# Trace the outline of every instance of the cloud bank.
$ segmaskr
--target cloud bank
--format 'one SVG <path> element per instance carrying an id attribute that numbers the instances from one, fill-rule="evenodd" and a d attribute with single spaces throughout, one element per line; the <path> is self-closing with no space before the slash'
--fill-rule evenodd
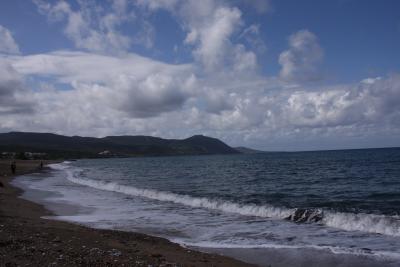
<path id="1" fill-rule="evenodd" d="M 92 3 L 79 2 L 79 7 L 71 7 L 66 1 L 57 1 L 52 4 L 36 0 L 38 11 L 45 15 L 51 23 L 59 23 L 76 49 L 29 55 L 21 55 L 9 30 L 0 25 L 0 47 L 0 130 L 47 131 L 70 135 L 99 136 L 125 134 L 140 134 L 179 138 L 201 133 L 221 138 L 233 145 L 247 145 L 268 149 L 302 149 L 313 148 L 316 140 L 322 140 L 326 148 L 340 144 L 340 140 L 367 140 L 355 145 L 374 146 L 371 140 L 380 140 L 380 144 L 394 144 L 400 128 L 400 75 L 395 73 L 380 77 L 366 77 L 361 81 L 347 84 L 329 85 L 314 82 L 323 78 L 320 68 L 324 53 L 317 36 L 308 29 L 299 30 L 288 37 L 288 47 L 279 56 L 280 72 L 273 76 L 263 75 L 258 64 L 258 54 L 266 52 L 266 46 L 258 37 L 260 26 L 255 24 L 247 25 L 240 7 L 244 5 L 256 6 L 262 14 L 270 8 L 269 1 L 262 2 L 248 1 L 201 1 L 159 0 L 113 1 L 112 8 L 107 11 Z M 150 18 L 161 10 L 174 17 L 184 33 L 184 37 L 180 44 L 191 51 L 192 61 L 185 64 L 172 64 L 142 56 L 132 51 L 138 40 L 148 40 L 142 42 L 143 47 L 152 47 L 154 26 L 145 26 L 148 30 L 139 30 L 136 35 L 127 35 L 120 30 L 119 25 L 130 22 L 134 24 L 139 13 Z M 381 142 L 380 137 L 386 138 L 388 143 Z M 351 147 L 351 142 L 344 145 Z"/>

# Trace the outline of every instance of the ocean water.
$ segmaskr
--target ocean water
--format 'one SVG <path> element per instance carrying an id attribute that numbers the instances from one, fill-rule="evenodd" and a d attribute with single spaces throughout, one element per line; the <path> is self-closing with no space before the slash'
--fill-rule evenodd
<path id="1" fill-rule="evenodd" d="M 236 155 L 196 156 L 82 160 L 51 165 L 52 171 L 45 175 L 41 174 L 18 177 L 13 183 L 27 190 L 25 196 L 46 205 L 57 214 L 57 219 L 75 222 L 93 227 L 141 232 L 167 238 L 180 244 L 223 253 L 262 264 L 274 258 L 274 266 L 400 266 L 400 148 L 378 149 Z M 287 219 L 299 209 L 308 213 L 296 221 Z M 60 204 L 77 207 L 73 212 L 60 208 Z M 281 263 L 292 256 L 292 262 Z M 308 254 L 308 264 L 302 259 Z M 44 194 L 32 194 L 33 191 L 48 193 Z M 276 258 L 278 254 L 284 252 L 282 257 Z M 304 251 L 299 254 L 292 251 Z M 317 260 L 324 255 L 325 259 Z"/>

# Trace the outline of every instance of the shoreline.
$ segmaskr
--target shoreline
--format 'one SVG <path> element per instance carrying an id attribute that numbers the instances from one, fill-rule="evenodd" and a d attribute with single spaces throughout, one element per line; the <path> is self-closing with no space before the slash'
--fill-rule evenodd
<path id="1" fill-rule="evenodd" d="M 233 266 L 255 266 L 225 256 L 201 252 L 183 247 L 166 239 L 139 233 L 108 230 L 95 229 L 67 222 L 45 219 L 41 218 L 45 216 L 55 215 L 41 205 L 21 198 L 22 190 L 11 185 L 10 182 L 17 176 L 37 172 L 48 171 L 48 166 L 41 170 L 37 168 L 41 160 L 17 161 L 17 172 L 16 176 L 12 176 L 9 169 L 9 161 L 0 160 L 0 181 L 3 185 L 0 189 L 0 266 L 16 266 L 23 265 L 46 266 L 106 266 L 219 266 L 223 267 Z M 57 161 L 44 161 L 46 165 Z"/>

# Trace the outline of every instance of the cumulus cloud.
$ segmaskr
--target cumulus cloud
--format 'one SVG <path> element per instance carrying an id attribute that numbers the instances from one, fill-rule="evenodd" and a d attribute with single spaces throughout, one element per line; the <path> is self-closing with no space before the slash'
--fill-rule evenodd
<path id="1" fill-rule="evenodd" d="M 196 78 L 193 73 L 190 65 L 171 65 L 155 61 L 133 54 L 118 57 L 79 52 L 60 51 L 47 54 L 11 57 L 7 58 L 22 75 L 32 75 L 40 77 L 51 77 L 61 84 L 67 84 L 76 90 L 90 90 L 87 88 L 97 88 L 95 92 L 90 91 L 98 98 L 103 98 L 102 103 L 128 113 L 131 117 L 148 117 L 155 116 L 161 113 L 179 109 L 191 95 L 191 87 Z M 94 97 L 86 99 L 89 105 Z"/>
<path id="2" fill-rule="evenodd" d="M 160 113 L 174 111 L 180 109 L 185 102 L 190 96 L 191 83 L 193 82 L 194 76 L 189 77 L 188 79 L 179 75 L 169 75 L 157 73 L 147 76 L 144 80 L 140 80 L 130 77 L 120 77 L 114 87 L 124 91 L 119 95 L 119 99 L 117 102 L 117 107 L 135 117 L 145 118 L 159 115 Z"/>
<path id="3" fill-rule="evenodd" d="M 204 17 L 204 21 L 197 22 L 192 22 L 190 26 L 190 30 L 185 41 L 188 44 L 194 44 L 198 46 L 194 51 L 194 56 L 208 69 L 213 70 L 217 67 L 221 67 L 224 60 L 225 53 L 229 48 L 230 43 L 229 39 L 238 24 L 240 23 L 241 13 L 237 8 L 220 7 L 214 10 L 212 18 Z"/>
<path id="4" fill-rule="evenodd" d="M 246 28 L 245 28 L 239 36 L 240 39 L 244 39 L 254 51 L 257 51 L 257 53 L 261 54 L 265 53 L 267 49 L 266 45 L 260 36 L 260 25 L 258 24 L 253 24 Z"/>
<path id="5" fill-rule="evenodd" d="M 292 143 L 293 147 L 304 147 L 302 141 L 312 138 L 329 138 L 334 139 L 338 136 L 358 136 L 362 138 L 368 136 L 385 135 L 400 131 L 400 105 L 397 100 L 400 95 L 400 75 L 392 75 L 379 79 L 369 79 L 375 82 L 366 84 L 364 80 L 355 84 L 328 87 L 310 88 L 306 87 L 291 89 L 286 89 L 272 90 L 276 85 L 268 87 L 268 82 L 262 87 L 257 84 L 248 84 L 245 91 L 234 89 L 230 93 L 222 92 L 218 94 L 206 93 L 213 100 L 208 103 L 216 103 L 217 108 L 227 105 L 220 100 L 228 100 L 229 105 L 224 109 L 217 112 L 205 113 L 200 104 L 190 111 L 190 121 L 202 129 L 206 129 L 217 136 L 221 136 L 233 142 L 266 143 L 273 145 L 274 141 L 296 142 L 297 139 L 298 144 Z M 207 105 L 205 109 L 211 109 Z"/>
<path id="6" fill-rule="evenodd" d="M 297 127 L 310 127 L 314 128 L 323 127 L 332 127 L 354 125 L 362 125 L 388 123 L 400 119 L 399 102 L 392 100 L 400 97 L 400 75 L 391 75 L 384 79 L 368 79 L 375 82 L 366 83 L 363 81 L 355 85 L 341 86 L 318 91 L 311 92 L 306 90 L 296 91 L 290 95 L 285 106 L 284 111 L 288 120 L 288 124 Z"/>
<path id="7" fill-rule="evenodd" d="M 59 22 L 65 21 L 66 25 L 64 30 L 67 37 L 72 40 L 77 48 L 84 49 L 91 51 L 102 52 L 115 52 L 127 50 L 131 44 L 131 39 L 127 36 L 121 33 L 117 28 L 123 23 L 134 19 L 134 13 L 127 10 L 128 2 L 121 0 L 114 0 L 112 4 L 112 8 L 110 12 L 105 12 L 104 9 L 92 2 L 84 1 L 79 1 L 79 9 L 74 10 L 68 2 L 61 0 L 53 4 L 40 0 L 33 0 L 41 13 L 47 15 L 50 21 Z"/>
<path id="8" fill-rule="evenodd" d="M 107 56 L 80 52 L 67 52 L 63 51 L 43 55 L 21 56 L 9 56 L 4 59 L 9 63 L 8 68 L 3 70 L 13 82 L 19 76 L 52 78 L 56 80 L 55 87 L 59 84 L 70 84 L 71 90 L 59 90 L 49 86 L 42 86 L 28 96 L 36 102 L 35 113 L 27 118 L 11 113 L 3 113 L 1 127 L 5 129 L 50 131 L 67 134 L 97 135 L 120 134 L 150 134 L 176 138 L 198 133 L 219 137 L 232 144 L 257 143 L 292 142 L 318 136 L 326 136 L 331 137 L 347 135 L 373 136 L 396 132 L 400 132 L 400 107 L 397 100 L 400 96 L 400 76 L 395 74 L 385 77 L 364 79 L 358 83 L 346 85 L 308 88 L 307 86 L 288 88 L 278 79 L 261 77 L 226 77 L 198 76 L 193 65 L 174 65 L 162 63 L 132 54 L 126 57 Z M 12 91 L 2 89 L 2 95 L 10 95 Z"/>
<path id="9" fill-rule="evenodd" d="M 205 104 L 205 111 L 212 113 L 219 114 L 222 112 L 226 110 L 231 110 L 234 108 L 234 104 L 232 101 L 232 95 L 229 94 L 223 90 L 216 88 L 211 88 L 205 87 L 203 92 L 204 96 Z"/>
<path id="10" fill-rule="evenodd" d="M 250 51 L 242 44 L 232 41 L 234 35 L 239 33 L 238 29 L 243 26 L 242 13 L 238 8 L 229 4 L 229 2 L 214 0 L 199 1 L 191 0 L 187 1 L 177 0 L 168 0 L 158 1 L 154 0 L 148 1 L 137 0 L 136 2 L 139 7 L 155 12 L 160 9 L 165 9 L 178 18 L 180 23 L 186 34 L 184 41 L 185 45 L 194 47 L 192 53 L 195 61 L 201 65 L 204 71 L 214 72 L 224 70 L 246 71 L 255 69 L 257 65 L 256 56 L 254 52 Z M 254 45 L 256 41 L 255 35 L 258 35 L 258 31 L 253 31 L 251 37 Z M 258 44 L 261 48 L 261 43 L 259 39 Z M 242 60 L 246 62 L 243 65 Z"/>
<path id="11" fill-rule="evenodd" d="M 323 51 L 315 34 L 307 30 L 301 30 L 289 36 L 289 49 L 281 53 L 279 57 L 279 62 L 282 67 L 280 72 L 280 76 L 283 80 L 295 82 L 304 82 L 317 80 L 321 78 L 321 75 L 318 68 L 323 56 Z"/>
<path id="12" fill-rule="evenodd" d="M 0 53 L 3 53 L 16 54 L 20 53 L 19 48 L 13 37 L 11 33 L 8 29 L 1 25 L 0 26 Z"/>
<path id="13" fill-rule="evenodd" d="M 36 0 L 38 8 L 53 21 L 65 22 L 65 32 L 77 47 L 86 51 L 55 51 L 41 54 L 25 55 L 0 53 L 0 129 L 5 129 L 54 132 L 63 134 L 97 136 L 124 134 L 140 134 L 179 138 L 200 133 L 217 137 L 233 145 L 254 144 L 298 148 L 302 142 L 316 138 L 340 138 L 352 136 L 372 137 L 400 134 L 400 76 L 396 74 L 379 77 L 368 77 L 359 82 L 349 84 L 325 86 L 305 83 L 320 78 L 318 68 L 323 56 L 323 52 L 315 35 L 307 30 L 302 30 L 290 36 L 288 49 L 280 55 L 281 72 L 278 76 L 267 77 L 258 72 L 257 54 L 266 48 L 259 38 L 260 28 L 257 24 L 246 26 L 242 12 L 239 8 L 244 2 L 257 5 L 256 1 L 137 0 L 133 1 L 113 0 L 111 12 L 106 12 L 91 2 L 78 1 L 78 6 L 73 6 L 64 1 L 57 1 L 52 4 Z M 151 15 L 161 9 L 168 12 L 177 20 L 183 31 L 183 45 L 192 50 L 193 62 L 186 64 L 170 64 L 129 52 L 128 46 L 139 42 L 148 47 L 152 47 L 156 29 L 149 23 Z M 148 23 L 148 29 L 137 35 L 128 37 L 119 32 L 119 26 L 127 20 L 134 20 L 138 16 L 145 16 L 143 23 Z M 133 3 L 144 13 L 131 13 L 129 6 Z M 123 55 L 110 50 L 124 50 Z"/>
<path id="14" fill-rule="evenodd" d="M 134 118 L 157 116 L 165 112 L 180 111 L 186 103 L 200 111 L 216 115 L 215 119 L 235 114 L 236 118 L 245 118 L 243 126 L 248 127 L 249 123 L 257 127 L 263 124 L 275 125 L 279 122 L 282 128 L 332 127 L 341 125 L 377 123 L 385 119 L 389 113 L 395 114 L 398 108 L 396 99 L 400 96 L 400 79 L 398 75 L 392 75 L 386 78 L 371 78 L 365 79 L 356 84 L 326 87 L 315 87 L 311 89 L 306 86 L 286 89 L 280 82 L 258 76 L 256 80 L 251 76 L 247 81 L 241 76 L 234 79 L 230 76 L 204 76 L 199 78 L 196 73 L 196 68 L 189 64 L 175 65 L 159 62 L 133 54 L 123 57 L 108 56 L 81 52 L 60 51 L 51 53 L 27 56 L 9 56 L 5 58 L 11 65 L 15 74 L 43 77 L 53 77 L 59 83 L 69 84 L 74 90 L 81 91 L 89 90 L 88 97 L 102 99 L 102 105 L 106 104 L 111 108 L 126 112 Z M 93 102 L 88 98 L 87 103 Z"/>
<path id="15" fill-rule="evenodd" d="M 20 76 L 11 65 L 4 61 L 0 60 L 0 115 L 3 114 L 28 113 L 33 111 L 33 103 L 27 99 L 29 99 L 29 91 L 25 89 L 21 75 Z"/>

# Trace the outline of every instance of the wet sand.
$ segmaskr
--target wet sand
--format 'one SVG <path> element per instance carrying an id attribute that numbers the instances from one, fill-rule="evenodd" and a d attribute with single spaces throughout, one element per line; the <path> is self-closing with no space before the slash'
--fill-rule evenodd
<path id="1" fill-rule="evenodd" d="M 399 267 L 399 262 L 395 260 L 375 259 L 366 255 L 342 254 L 333 253 L 329 250 L 306 248 L 254 248 L 250 249 L 238 248 L 198 248 L 200 251 L 217 253 L 237 258 L 238 259 L 264 267 L 347 267 Z"/>
<path id="2" fill-rule="evenodd" d="M 93 229 L 65 222 L 44 219 L 40 217 L 54 215 L 40 205 L 20 198 L 22 191 L 10 185 L 12 178 L 10 166 L 10 161 L 0 159 L 0 266 L 147 266 L 224 266 L 228 267 L 243 266 L 253 266 L 243 262 L 219 255 L 199 252 L 182 247 L 165 239 L 137 233 L 108 230 Z M 28 160 L 30 161 L 17 161 L 17 175 L 35 172 L 49 171 L 46 167 L 42 170 L 38 168 L 40 161 Z M 51 163 L 46 160 L 45 164 Z"/>

